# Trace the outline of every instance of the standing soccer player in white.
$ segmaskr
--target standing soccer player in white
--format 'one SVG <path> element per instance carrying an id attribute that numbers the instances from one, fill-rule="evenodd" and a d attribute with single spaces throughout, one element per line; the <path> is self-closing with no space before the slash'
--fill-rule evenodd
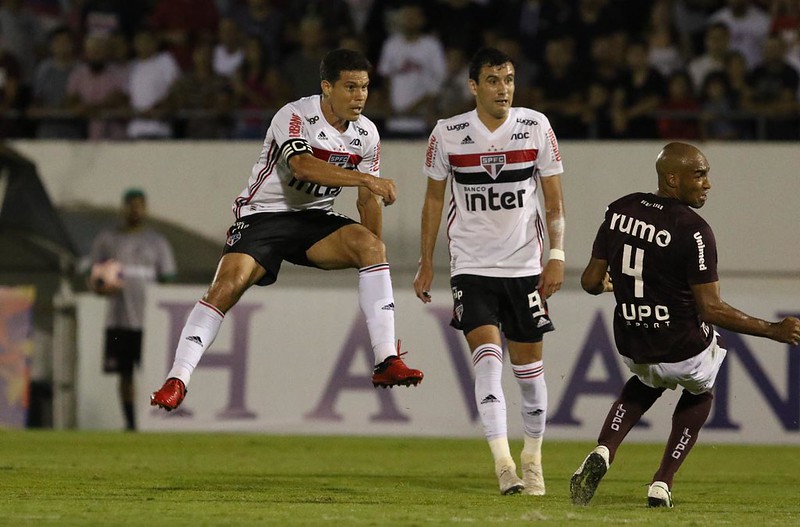
<path id="1" fill-rule="evenodd" d="M 372 380 L 374 386 L 416 385 L 424 378 L 421 371 L 408 368 L 395 349 L 394 304 L 390 272 L 384 245 L 380 238 L 382 230 L 382 202 L 388 205 L 397 199 L 394 181 L 380 178 L 380 142 L 375 125 L 362 114 L 368 92 L 370 63 L 362 54 L 341 48 L 328 53 L 321 62 L 321 94 L 299 99 L 282 107 L 273 119 L 247 185 L 234 202 L 235 223 L 231 226 L 215 276 L 207 292 L 190 313 L 181 335 L 172 368 L 164 385 L 151 395 L 151 404 L 169 410 L 176 408 L 183 400 L 190 377 L 206 349 L 212 344 L 226 313 L 249 287 L 256 285 L 266 286 L 275 282 L 283 261 L 326 270 L 352 268 L 359 269 L 359 303 L 365 316 L 376 362 Z M 345 186 L 358 188 L 359 223 L 333 211 L 333 200 Z"/>
<path id="2" fill-rule="evenodd" d="M 512 108 L 515 68 L 509 56 L 493 48 L 482 48 L 471 58 L 468 83 L 476 101 L 476 110 L 439 121 L 430 136 L 424 167 L 429 180 L 422 213 L 420 262 L 414 284 L 417 297 L 427 304 L 433 279 L 433 255 L 449 179 L 451 195 L 446 221 L 451 265 L 451 285 L 454 301 L 453 327 L 463 331 L 472 353 L 475 377 L 475 397 L 484 431 L 493 456 L 501 493 L 546 494 L 540 453 L 547 412 L 547 395 L 542 358 L 543 334 L 554 329 L 547 312 L 546 299 L 560 289 L 564 275 L 564 211 L 560 177 L 563 169 L 555 136 L 545 115 L 526 108 Z M 507 438 L 506 402 L 501 383 L 503 360 L 501 330 L 507 340 L 511 365 L 521 393 L 521 409 L 524 426 L 524 445 L 521 456 L 523 480 L 519 478 Z M 546 229 L 550 247 L 549 260 L 542 266 L 542 250 Z M 545 222 L 541 216 L 538 195 L 540 188 L 544 196 Z"/>

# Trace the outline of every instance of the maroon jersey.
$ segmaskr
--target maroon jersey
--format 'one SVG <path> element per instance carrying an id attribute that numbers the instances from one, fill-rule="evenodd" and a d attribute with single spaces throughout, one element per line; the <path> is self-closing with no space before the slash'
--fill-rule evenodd
<path id="1" fill-rule="evenodd" d="M 620 353 L 638 363 L 680 362 L 698 354 L 709 345 L 713 337 L 713 328 L 701 321 L 690 285 L 718 282 L 716 242 L 710 226 L 689 206 L 677 200 L 648 193 L 634 193 L 621 198 L 609 205 L 593 246 L 592 257 L 608 261 L 617 304 L 614 317 L 615 340 Z"/>

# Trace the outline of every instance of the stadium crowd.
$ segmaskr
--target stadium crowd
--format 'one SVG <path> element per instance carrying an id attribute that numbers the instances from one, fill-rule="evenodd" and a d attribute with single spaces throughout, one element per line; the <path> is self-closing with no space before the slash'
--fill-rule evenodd
<path id="1" fill-rule="evenodd" d="M 229 138 L 262 138 L 273 112 L 287 102 L 319 91 L 319 62 L 325 52 L 340 46 L 363 51 L 375 66 L 367 112 L 386 137 L 426 137 L 439 117 L 471 109 L 472 97 L 466 87 L 468 57 L 482 45 L 491 45 L 511 55 L 517 63 L 516 104 L 546 112 L 561 139 L 726 139 L 797 140 L 800 134 L 800 0 L 434 0 L 412 2 L 404 0 L 0 0 L 0 138 L 42 138 L 111 140 L 146 138 L 222 139 Z"/>

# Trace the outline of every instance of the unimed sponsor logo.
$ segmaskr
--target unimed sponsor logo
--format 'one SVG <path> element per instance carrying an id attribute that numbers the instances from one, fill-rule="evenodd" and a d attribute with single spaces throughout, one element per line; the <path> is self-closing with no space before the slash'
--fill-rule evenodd
<path id="1" fill-rule="evenodd" d="M 433 166 L 435 161 L 436 153 L 437 140 L 435 136 L 431 136 L 429 141 L 425 159 L 425 166 L 429 168 Z"/>

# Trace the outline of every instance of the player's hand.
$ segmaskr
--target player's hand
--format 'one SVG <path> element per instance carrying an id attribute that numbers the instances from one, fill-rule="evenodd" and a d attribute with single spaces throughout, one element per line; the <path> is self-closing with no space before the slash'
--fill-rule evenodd
<path id="1" fill-rule="evenodd" d="M 564 261 L 552 259 L 547 262 L 540 276 L 537 288 L 541 296 L 545 299 L 547 299 L 560 289 L 564 280 Z"/>
<path id="2" fill-rule="evenodd" d="M 613 282 L 608 272 L 607 271 L 603 279 L 603 292 L 613 292 L 614 288 L 613 287 Z"/>
<path id="3" fill-rule="evenodd" d="M 420 264 L 414 280 L 414 287 L 416 295 L 423 303 L 430 303 L 433 298 L 429 295 L 434 273 L 432 267 L 429 265 Z"/>
<path id="4" fill-rule="evenodd" d="M 787 317 L 779 322 L 773 324 L 775 331 L 775 333 L 772 338 L 777 341 L 790 344 L 796 347 L 800 342 L 800 319 L 793 317 Z"/>
<path id="5" fill-rule="evenodd" d="M 372 176 L 368 178 L 367 188 L 374 194 L 380 196 L 383 200 L 384 205 L 391 205 L 397 200 L 397 191 L 395 183 L 392 179 L 386 179 Z"/>

